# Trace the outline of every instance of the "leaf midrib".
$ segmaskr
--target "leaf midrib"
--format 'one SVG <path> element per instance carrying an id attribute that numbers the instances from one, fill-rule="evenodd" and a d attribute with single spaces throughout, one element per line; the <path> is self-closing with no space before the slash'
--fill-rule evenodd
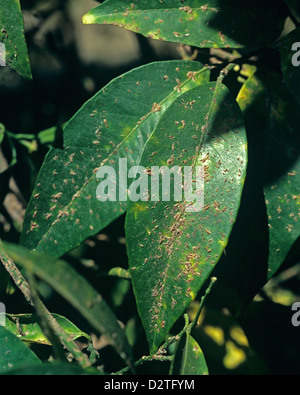
<path id="1" fill-rule="evenodd" d="M 204 125 L 206 128 L 206 134 L 208 133 L 208 129 L 209 123 L 213 109 L 214 105 L 215 105 L 216 101 L 214 100 L 219 91 L 220 87 L 222 84 L 222 79 L 220 78 L 216 81 L 214 93 L 211 102 L 207 115 L 206 123 Z M 170 267 L 171 269 L 171 264 L 172 257 L 170 253 L 166 266 L 166 274 L 163 279 L 163 289 L 165 289 L 165 285 L 169 277 L 168 274 Z M 201 151 L 201 146 L 200 148 L 201 143 L 205 140 L 205 133 L 204 135 L 200 137 L 199 148 L 198 155 L 195 155 L 195 157 L 194 161 L 192 165 L 194 167 Z M 164 310 L 160 305 L 158 315 L 160 319 L 162 318 L 161 311 Z M 172 250 L 175 242 L 176 242 L 177 238 L 172 235 Z M 156 336 L 155 334 L 154 339 L 154 343 L 155 345 Z M 183 199 L 182 204 L 183 204 L 187 201 Z M 180 218 L 183 216 L 182 211 L 180 214 Z M 182 223 L 180 226 L 184 226 Z M 157 334 L 157 332 L 154 333 Z M 161 297 L 163 296 L 162 294 Z"/>

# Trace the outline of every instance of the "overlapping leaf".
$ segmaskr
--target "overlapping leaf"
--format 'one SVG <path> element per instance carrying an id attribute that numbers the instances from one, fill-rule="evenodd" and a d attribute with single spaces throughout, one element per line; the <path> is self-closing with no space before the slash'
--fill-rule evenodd
<path id="1" fill-rule="evenodd" d="M 300 116 L 299 107 L 293 100 L 281 82 L 280 76 L 274 74 L 269 76 L 267 85 L 270 93 L 270 121 L 269 128 L 266 135 L 267 142 L 266 151 L 266 162 L 264 174 L 264 190 L 267 208 L 269 224 L 269 278 L 273 275 L 283 262 L 292 246 L 300 235 L 300 147 L 299 132 Z"/>
<path id="2" fill-rule="evenodd" d="M 74 306 L 87 320 L 92 326 L 107 338 L 107 339 L 115 348 L 123 359 L 129 364 L 131 363 L 131 349 L 128 343 L 124 332 L 121 328 L 114 314 L 107 304 L 94 288 L 66 262 L 61 260 L 57 260 L 40 253 L 32 253 L 23 247 L 18 246 L 7 243 L 4 243 L 4 248 L 8 255 L 18 264 L 22 265 L 26 270 L 42 279 Z"/>
<path id="3" fill-rule="evenodd" d="M 271 1 L 247 0 L 242 2 L 238 0 L 188 0 L 184 1 L 178 0 L 147 0 L 143 1 L 137 0 L 108 0 L 93 9 L 83 17 L 83 22 L 87 24 L 95 23 L 116 25 L 151 38 L 202 47 L 254 47 L 274 42 L 279 36 L 288 10 L 281 1 Z"/>
<path id="4" fill-rule="evenodd" d="M 101 230 L 124 212 L 127 201 L 119 201 L 119 192 L 117 184 L 116 201 L 99 202 L 96 195 L 98 185 L 97 172 L 104 165 L 110 166 L 119 175 L 119 158 L 127 159 L 128 167 L 138 164 L 145 145 L 160 118 L 174 100 L 190 89 L 208 80 L 209 74 L 200 63 L 187 61 L 170 61 L 153 63 L 133 70 L 114 80 L 88 101 L 64 127 L 64 149 L 54 148 L 49 151 L 40 173 L 26 213 L 21 243 L 29 248 L 44 252 L 57 257 L 76 247 L 85 239 Z"/>
<path id="5" fill-rule="evenodd" d="M 37 366 L 41 365 L 41 362 L 36 355 L 13 334 L 6 330 L 4 327 L 0 326 L 0 347 L 1 351 L 0 356 L 0 374 L 4 374 L 10 371 L 10 370 L 28 367 L 31 366 Z"/>
<path id="6" fill-rule="evenodd" d="M 39 324 L 39 321 L 37 316 L 33 314 L 6 314 L 6 323 L 5 328 L 25 342 L 43 344 L 48 345 L 52 345 L 44 334 L 42 329 Z M 89 342 L 91 341 L 90 337 L 85 333 L 81 331 L 72 323 L 67 319 L 57 314 L 52 314 L 52 315 L 65 332 L 74 340 L 82 337 L 86 338 Z"/>
<path id="7" fill-rule="evenodd" d="M 299 144 L 298 127 L 300 121 L 299 112 L 299 107 L 293 99 L 282 82 L 280 76 L 273 72 L 269 72 L 259 77 L 255 74 L 245 83 L 238 97 L 238 101 L 244 111 L 255 104 L 255 101 L 260 100 L 256 105 L 256 118 L 261 120 L 257 127 L 257 133 L 260 133 L 264 146 L 262 170 L 257 182 L 263 181 L 269 228 L 269 254 L 267 278 L 271 278 L 283 262 L 292 246 L 300 234 L 299 214 L 300 196 L 300 176 L 299 172 L 300 160 L 299 156 L 300 148 Z M 267 112 L 262 104 L 260 103 L 268 103 Z"/>
<path id="8" fill-rule="evenodd" d="M 26 43 L 24 33 L 24 27 L 22 14 L 19 0 L 0 0 L 0 43 L 3 43 L 5 47 L 4 52 L 4 57 L 5 63 L 18 72 L 23 78 L 28 79 L 32 78 Z"/>
<path id="9" fill-rule="evenodd" d="M 138 308 L 148 339 L 151 352 L 155 352 L 175 321 L 181 316 L 188 304 L 192 301 L 218 261 L 228 241 L 238 210 L 246 172 L 247 154 L 247 141 L 241 112 L 227 88 L 219 82 L 200 86 L 185 94 L 174 102 L 159 123 L 144 151 L 141 164 L 148 168 L 164 165 L 171 168 L 178 165 L 181 169 L 186 166 L 203 169 L 204 177 L 204 206 L 202 210 L 193 212 L 187 210 L 198 206 L 198 201 L 174 201 L 174 193 L 169 201 L 151 201 L 129 202 L 127 211 L 126 224 L 127 250 L 129 258 L 130 271 Z M 197 192 L 202 191 L 200 186 Z"/>
<path id="10" fill-rule="evenodd" d="M 184 332 L 179 341 L 177 345 L 176 351 L 171 365 L 170 372 L 171 375 L 208 375 L 208 370 L 204 355 L 199 345 L 193 337 L 188 333 Z"/>

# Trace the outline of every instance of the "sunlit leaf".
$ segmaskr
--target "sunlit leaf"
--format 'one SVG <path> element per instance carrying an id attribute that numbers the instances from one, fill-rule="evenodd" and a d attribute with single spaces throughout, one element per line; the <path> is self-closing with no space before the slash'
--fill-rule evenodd
<path id="1" fill-rule="evenodd" d="M 279 1 L 244 0 L 243 3 L 239 0 L 159 0 L 128 0 L 124 1 L 116 0 L 108 0 L 89 11 L 83 18 L 83 23 L 88 24 L 98 23 L 103 24 L 113 24 L 138 33 L 150 38 L 185 44 L 200 47 L 254 47 L 273 42 L 280 34 L 287 11 L 286 7 Z M 255 25 L 255 32 L 252 30 Z"/>
<path id="2" fill-rule="evenodd" d="M 213 82 L 194 89 L 176 100 L 160 121 L 143 154 L 141 165 L 148 168 L 165 165 L 170 169 L 179 166 L 183 175 L 185 166 L 202 169 L 204 178 L 204 207 L 201 206 L 201 176 L 192 178 L 196 181 L 197 195 L 190 199 L 184 194 L 182 201 L 175 201 L 172 186 L 169 201 L 163 201 L 161 193 L 159 200 L 129 202 L 126 219 L 126 237 L 131 277 L 139 311 L 145 328 L 151 352 L 155 352 L 170 329 L 196 295 L 218 261 L 228 241 L 238 210 L 246 173 L 247 155 L 247 141 L 241 112 L 237 104 L 226 87 L 218 82 Z M 164 184 L 160 177 L 160 188 Z"/>
<path id="3" fill-rule="evenodd" d="M 126 210 L 126 199 L 119 199 L 119 182 L 116 186 L 116 200 L 100 202 L 97 197 L 97 189 L 99 182 L 97 171 L 104 166 L 108 166 L 119 176 L 119 159 L 126 159 L 128 167 L 138 165 L 146 143 L 163 114 L 172 103 L 185 92 L 209 79 L 209 73 L 199 62 L 183 61 L 153 63 L 133 70 L 115 79 L 86 103 L 64 127 L 63 137 L 64 141 L 64 149 L 54 148 L 47 154 L 26 212 L 21 242 L 25 246 L 57 257 L 74 248 L 90 236 L 94 235 L 121 215 Z"/>

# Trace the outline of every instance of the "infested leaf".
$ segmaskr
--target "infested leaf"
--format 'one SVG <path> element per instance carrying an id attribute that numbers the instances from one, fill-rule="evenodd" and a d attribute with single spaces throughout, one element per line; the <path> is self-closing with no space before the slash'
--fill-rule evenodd
<path id="1" fill-rule="evenodd" d="M 267 86 L 269 91 L 270 111 L 270 116 L 269 127 L 266 132 L 265 168 L 264 169 L 264 191 L 268 216 L 269 228 L 269 255 L 268 278 L 271 278 L 281 265 L 286 257 L 291 248 L 300 235 L 300 154 L 299 125 L 300 121 L 299 110 L 299 106 L 294 102 L 289 93 L 280 81 L 279 75 L 268 73 Z"/>
<path id="2" fill-rule="evenodd" d="M 179 341 L 175 353 L 174 358 L 171 365 L 170 372 L 171 375 L 208 375 L 208 369 L 206 363 L 205 358 L 201 349 L 199 345 L 193 337 L 188 333 L 184 332 Z"/>
<path id="3" fill-rule="evenodd" d="M 146 167 L 165 165 L 170 169 L 178 165 L 183 175 L 185 166 L 197 167 L 203 171 L 204 181 L 203 185 L 197 183 L 197 177 L 193 176 L 197 186 L 196 191 L 200 192 L 199 199 L 187 199 L 185 194 L 182 200 L 176 201 L 172 183 L 182 186 L 186 180 L 179 182 L 175 181 L 175 175 L 172 176 L 171 191 L 169 201 L 163 201 L 163 181 L 160 177 L 160 199 L 135 202 L 129 201 L 126 219 L 126 236 L 131 278 L 139 312 L 147 335 L 151 353 L 155 352 L 170 329 L 196 295 L 218 261 L 226 245 L 238 211 L 246 173 L 247 155 L 247 141 L 241 112 L 227 88 L 218 81 L 199 86 L 176 100 L 162 118 L 145 148 L 140 164 Z M 201 207 L 201 192 L 204 187 L 204 201 Z M 157 153 L 149 159 L 151 152 Z M 147 195 L 151 196 L 150 187 Z"/>
<path id="4" fill-rule="evenodd" d="M 100 202 L 97 197 L 97 188 L 100 181 L 97 177 L 98 170 L 106 165 L 119 176 L 119 159 L 127 159 L 128 167 L 138 165 L 145 146 L 159 120 L 172 103 L 185 92 L 209 80 L 209 71 L 198 62 L 184 61 L 170 61 L 153 63 L 133 70 L 115 79 L 89 100 L 65 126 L 63 131 L 64 149 L 52 148 L 47 154 L 26 212 L 20 243 L 29 248 L 57 257 L 73 249 L 90 236 L 94 235 L 121 215 L 126 210 L 126 198 L 119 198 L 119 183 L 116 183 L 116 199 Z"/>
<path id="5" fill-rule="evenodd" d="M 267 268 L 266 279 L 270 279 L 276 272 L 283 262 L 294 243 L 300 235 L 299 218 L 300 191 L 299 156 L 299 149 L 298 126 L 300 121 L 299 116 L 298 106 L 289 93 L 278 74 L 269 71 L 259 76 L 255 74 L 249 78 L 242 88 L 237 99 L 243 111 L 254 105 L 255 100 L 259 100 L 256 109 L 256 120 L 260 120 L 256 125 L 257 133 L 265 137 L 262 153 L 264 159 L 261 164 L 261 172 L 257 182 L 262 182 L 268 218 L 269 236 L 269 255 Z M 252 113 L 248 120 L 250 124 L 254 122 Z M 268 109 L 264 108 L 268 102 Z"/>
<path id="6" fill-rule="evenodd" d="M 288 9 L 279 1 L 270 1 L 248 0 L 241 2 L 237 0 L 188 0 L 184 1 L 176 0 L 147 0 L 142 2 L 138 0 L 108 0 L 91 10 L 83 17 L 83 24 L 109 24 L 116 25 L 151 38 L 200 47 L 235 47 L 252 47 L 261 46 L 272 42 L 279 37 Z M 255 26 L 255 34 L 253 34 L 253 26 Z"/>
<path id="7" fill-rule="evenodd" d="M 8 65 L 19 73 L 24 79 L 32 79 L 31 71 L 26 43 L 24 33 L 24 26 L 22 13 L 19 0 L 0 0 L 0 43 L 4 43 L 4 63 Z"/>
<path id="8" fill-rule="evenodd" d="M 4 327 L 0 326 L 0 347 L 1 351 L 0 356 L 0 374 L 5 374 L 15 369 L 25 368 L 31 366 L 37 366 L 41 365 L 41 362 L 36 355 L 13 334 L 8 331 Z"/>

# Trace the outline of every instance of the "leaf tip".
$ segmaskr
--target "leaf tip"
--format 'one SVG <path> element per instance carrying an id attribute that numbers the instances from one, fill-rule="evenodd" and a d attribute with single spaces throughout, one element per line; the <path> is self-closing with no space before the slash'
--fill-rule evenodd
<path id="1" fill-rule="evenodd" d="M 89 12 L 83 16 L 82 19 L 82 23 L 85 24 L 94 24 L 95 22 L 95 16 Z"/>

